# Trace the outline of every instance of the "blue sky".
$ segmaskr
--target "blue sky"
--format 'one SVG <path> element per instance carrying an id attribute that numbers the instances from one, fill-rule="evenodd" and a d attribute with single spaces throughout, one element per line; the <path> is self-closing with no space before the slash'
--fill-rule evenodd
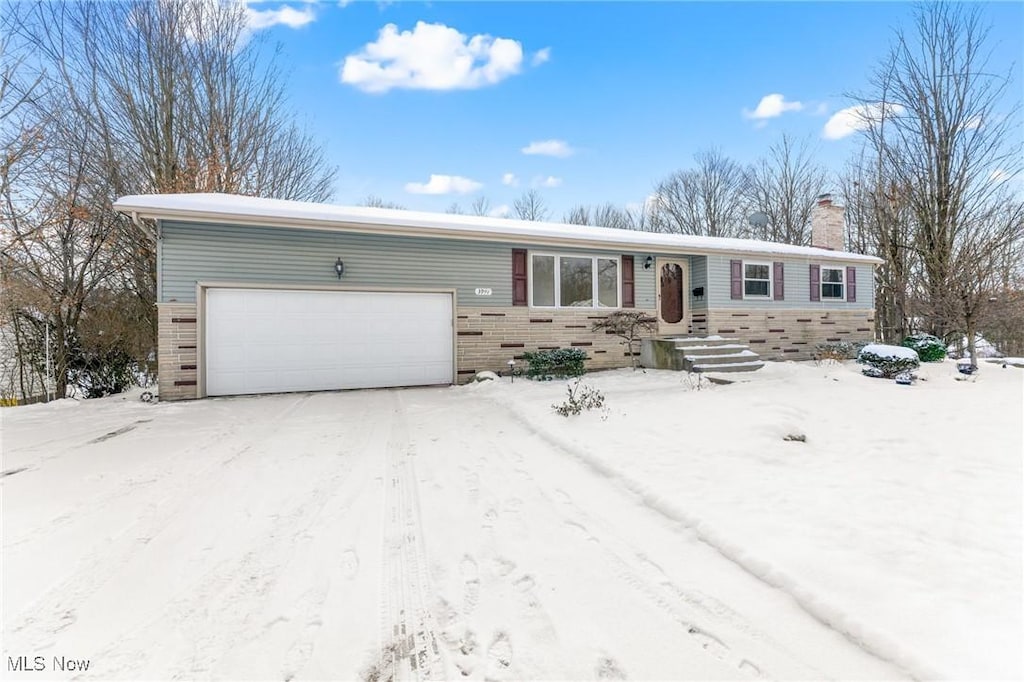
<path id="1" fill-rule="evenodd" d="M 691 164 L 694 153 L 715 146 L 742 163 L 754 160 L 785 132 L 809 141 L 822 165 L 837 171 L 858 147 L 857 134 L 837 137 L 844 131 L 837 113 L 853 104 L 844 94 L 864 89 L 872 67 L 886 52 L 896 26 L 912 30 L 912 4 L 892 2 L 710 2 L 514 2 L 357 2 L 251 2 L 249 8 L 269 42 L 282 45 L 277 65 L 288 74 L 288 95 L 302 122 L 325 144 L 331 161 L 340 167 L 335 202 L 357 204 L 370 194 L 419 210 L 442 210 L 455 201 L 466 207 L 483 194 L 497 210 L 512 203 L 526 188 L 537 187 L 557 220 L 574 204 L 610 201 L 620 206 L 643 201 L 657 180 Z M 1014 73 L 1010 99 L 1022 100 L 1021 63 L 1024 59 L 1024 3 L 1007 2 L 980 5 L 992 26 L 990 70 Z"/>

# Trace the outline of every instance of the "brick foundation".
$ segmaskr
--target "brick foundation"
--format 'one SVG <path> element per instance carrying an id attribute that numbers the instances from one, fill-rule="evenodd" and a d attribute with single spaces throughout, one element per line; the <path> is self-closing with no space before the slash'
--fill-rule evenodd
<path id="1" fill-rule="evenodd" d="M 185 303 L 160 303 L 158 307 L 159 326 L 158 335 L 158 368 L 161 400 L 170 401 L 197 398 L 197 313 L 195 304 Z"/>
<path id="2" fill-rule="evenodd" d="M 577 347 L 586 351 L 589 357 L 586 364 L 589 369 L 608 369 L 631 366 L 630 358 L 621 338 L 604 332 L 591 332 L 593 321 L 606 317 L 607 313 L 592 309 L 532 310 L 525 307 L 480 308 L 460 307 L 457 313 L 457 373 L 459 383 L 470 380 L 477 371 L 507 372 L 507 360 L 521 358 L 523 352 L 559 348 Z M 654 310 L 637 310 L 654 316 Z"/>
<path id="3" fill-rule="evenodd" d="M 868 310 L 732 310 L 708 310 L 708 333 L 738 339 L 747 344 L 764 359 L 783 360 L 810 360 L 816 344 L 830 341 L 871 341 L 874 337 L 874 310 Z"/>
<path id="4" fill-rule="evenodd" d="M 575 347 L 585 350 L 589 356 L 587 367 L 592 370 L 630 367 L 630 358 L 620 338 L 611 334 L 591 331 L 591 325 L 608 314 L 594 309 L 534 310 L 524 307 L 503 307 L 493 308 L 459 307 L 456 313 L 457 382 L 466 382 L 478 371 L 506 372 L 508 359 L 520 360 L 524 352 L 549 349 Z M 874 332 L 874 310 L 722 310 L 703 311 L 691 318 L 691 334 L 716 334 L 741 340 L 765 359 L 810 360 L 815 345 L 827 341 L 863 341 L 872 339 Z M 196 304 L 180 303 L 159 303 L 159 349 L 158 356 L 161 400 L 196 399 L 198 389 L 197 332 Z M 653 316 L 655 310 L 643 310 Z"/>

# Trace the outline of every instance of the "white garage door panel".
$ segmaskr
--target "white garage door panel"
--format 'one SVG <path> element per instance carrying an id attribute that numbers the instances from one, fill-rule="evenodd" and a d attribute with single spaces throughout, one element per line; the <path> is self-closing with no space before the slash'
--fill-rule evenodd
<path id="1" fill-rule="evenodd" d="M 207 290 L 205 313 L 206 345 L 206 393 L 211 396 L 296 391 L 440 384 L 453 382 L 452 298 L 451 294 L 307 291 L 215 288 Z"/>

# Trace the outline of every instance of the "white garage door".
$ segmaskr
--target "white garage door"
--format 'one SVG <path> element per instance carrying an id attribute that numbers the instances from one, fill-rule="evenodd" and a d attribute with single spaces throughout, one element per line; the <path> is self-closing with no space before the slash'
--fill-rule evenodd
<path id="1" fill-rule="evenodd" d="M 205 346 L 206 392 L 209 396 L 357 388 L 445 384 L 453 382 L 453 300 L 451 294 L 429 293 L 402 293 L 208 288 L 205 303 Z"/>

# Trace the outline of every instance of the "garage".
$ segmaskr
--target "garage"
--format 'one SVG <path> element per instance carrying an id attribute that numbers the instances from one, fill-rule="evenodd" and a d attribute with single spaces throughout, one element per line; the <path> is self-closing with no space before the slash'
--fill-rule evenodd
<path id="1" fill-rule="evenodd" d="M 449 292 L 402 292 L 245 288 L 206 288 L 205 293 L 204 327 L 206 396 L 445 384 L 453 383 L 453 294 Z"/>

